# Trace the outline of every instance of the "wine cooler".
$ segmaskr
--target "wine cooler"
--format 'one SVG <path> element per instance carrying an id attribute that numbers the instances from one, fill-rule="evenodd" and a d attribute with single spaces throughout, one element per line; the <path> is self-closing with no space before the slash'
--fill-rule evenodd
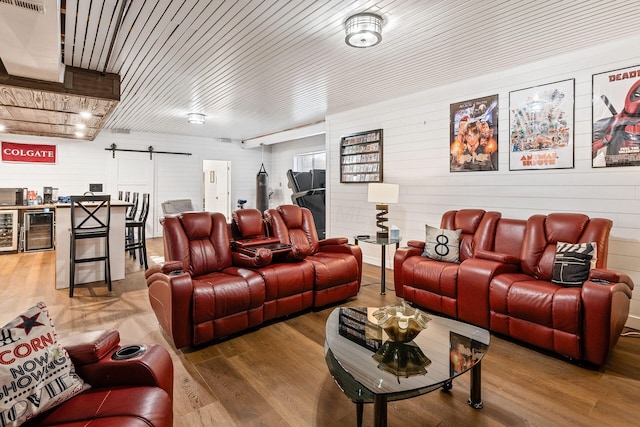
<path id="1" fill-rule="evenodd" d="M 23 247 L 25 252 L 35 251 L 50 250 L 54 249 L 54 211 L 30 211 L 24 213 L 24 228 Z"/>
<path id="2" fill-rule="evenodd" d="M 0 252 L 18 251 L 18 231 L 19 227 L 18 220 L 18 210 L 0 210 Z"/>

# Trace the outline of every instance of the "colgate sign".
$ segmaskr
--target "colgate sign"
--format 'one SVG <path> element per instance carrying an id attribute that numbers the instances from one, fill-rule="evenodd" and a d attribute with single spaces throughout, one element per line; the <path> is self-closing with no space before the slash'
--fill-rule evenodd
<path id="1" fill-rule="evenodd" d="M 25 144 L 8 142 L 2 141 L 2 161 L 9 162 L 45 163 L 50 164 L 56 164 L 56 145 L 30 144 Z"/>

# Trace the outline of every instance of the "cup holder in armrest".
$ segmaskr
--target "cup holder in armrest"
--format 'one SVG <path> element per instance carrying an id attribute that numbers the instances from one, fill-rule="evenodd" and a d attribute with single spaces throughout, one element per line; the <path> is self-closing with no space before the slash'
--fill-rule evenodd
<path id="1" fill-rule="evenodd" d="M 146 347 L 143 345 L 130 345 L 121 348 L 115 352 L 112 356 L 112 360 L 125 360 L 133 358 L 141 355 L 146 352 Z"/>

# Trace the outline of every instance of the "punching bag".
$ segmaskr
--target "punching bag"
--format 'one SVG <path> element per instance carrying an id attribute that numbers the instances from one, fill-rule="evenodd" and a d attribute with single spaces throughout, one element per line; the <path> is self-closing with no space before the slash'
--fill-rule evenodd
<path id="1" fill-rule="evenodd" d="M 256 208 L 261 212 L 263 212 L 269 208 L 268 187 L 268 174 L 265 168 L 263 163 L 256 177 Z"/>

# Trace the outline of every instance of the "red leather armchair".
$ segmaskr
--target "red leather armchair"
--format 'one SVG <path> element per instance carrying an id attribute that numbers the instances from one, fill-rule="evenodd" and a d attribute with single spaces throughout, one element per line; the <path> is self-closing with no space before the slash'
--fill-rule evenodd
<path id="1" fill-rule="evenodd" d="M 490 283 L 490 326 L 492 330 L 578 360 L 586 360 L 600 366 L 605 362 L 610 351 L 616 343 L 628 316 L 633 283 L 627 275 L 606 270 L 609 233 L 613 223 L 609 220 L 597 218 L 591 219 L 587 215 L 566 213 L 552 213 L 547 216 L 535 215 L 528 219 L 521 251 L 521 273 L 498 274 Z M 551 282 L 557 242 L 578 243 L 597 242 L 597 267 L 591 270 L 589 279 L 580 287 L 564 287 Z"/>
<path id="2" fill-rule="evenodd" d="M 294 205 L 282 205 L 275 209 L 266 210 L 264 215 L 270 234 L 277 238 L 283 243 L 292 245 L 294 257 L 308 259 L 314 266 L 314 307 L 320 307 L 358 295 L 362 274 L 362 253 L 360 248 L 354 245 L 349 245 L 347 238 L 331 238 L 319 240 L 311 212 L 307 209 Z"/>
<path id="3" fill-rule="evenodd" d="M 174 217 L 165 217 L 163 221 L 165 253 L 165 264 L 152 266 L 145 272 L 151 305 L 162 327 L 172 338 L 177 348 L 203 343 L 259 325 L 263 322 L 263 306 L 265 299 L 265 287 L 261 276 L 252 270 L 234 265 L 226 219 L 221 213 L 186 212 Z M 259 265 L 263 262 L 247 260 L 248 265 Z M 264 257 L 270 261 L 271 253 L 265 253 Z"/>
<path id="4" fill-rule="evenodd" d="M 173 395 L 173 366 L 169 354 L 163 347 L 156 345 L 145 345 L 145 351 L 138 355 L 119 345 L 119 333 L 114 330 L 99 332 L 93 332 L 74 335 L 61 341 L 73 361 L 77 374 L 92 387 L 33 419 L 26 422 L 23 426 L 84 426 L 88 425 L 100 427 L 123 426 L 139 426 L 172 427 L 173 423 L 172 399 Z M 116 353 L 130 358 L 122 360 L 113 360 Z"/>
<path id="5" fill-rule="evenodd" d="M 394 257 L 394 282 L 396 295 L 425 308 L 433 310 L 457 318 L 458 282 L 458 273 L 460 264 L 435 260 L 420 256 L 424 252 L 425 242 L 412 240 L 408 242 L 408 248 L 399 248 Z M 454 230 L 461 229 L 460 248 L 460 262 L 472 258 L 476 249 L 493 249 L 495 230 L 500 214 L 496 212 L 487 212 L 477 209 L 465 209 L 446 212 L 443 216 L 439 227 Z"/>

